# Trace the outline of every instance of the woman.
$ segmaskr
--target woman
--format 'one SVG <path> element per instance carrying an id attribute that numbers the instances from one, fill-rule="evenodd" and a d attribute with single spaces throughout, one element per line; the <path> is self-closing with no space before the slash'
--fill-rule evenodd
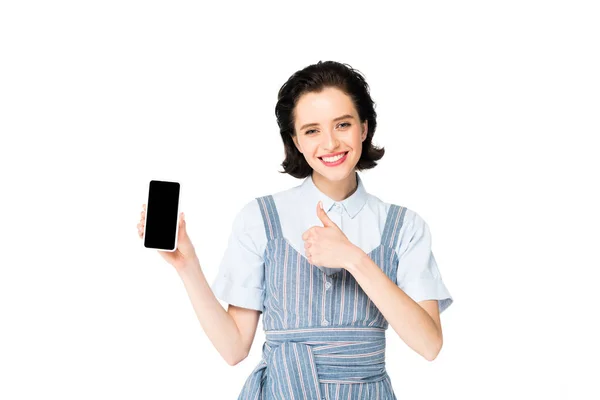
<path id="1" fill-rule="evenodd" d="M 376 116 L 368 85 L 361 74 L 347 65 L 334 62 L 319 62 L 293 74 L 280 90 L 275 111 L 285 149 L 284 172 L 303 180 L 302 185 L 248 202 L 236 216 L 227 248 L 211 291 L 203 275 L 193 247 L 187 234 L 182 212 L 178 251 L 173 253 L 159 252 L 180 273 L 203 329 L 225 360 L 234 366 L 248 355 L 261 313 L 266 337 L 262 358 L 242 389 L 239 399 L 396 399 L 385 365 L 385 331 L 389 323 L 405 343 L 428 360 L 434 360 L 443 343 L 440 315 L 453 301 L 441 278 L 431 247 L 429 227 L 417 213 L 407 208 L 384 202 L 367 192 L 357 171 L 374 168 L 385 152 L 372 144 L 376 123 Z M 229 304 L 226 313 L 217 298 Z M 142 237 L 144 216 L 143 210 L 139 230 Z"/>

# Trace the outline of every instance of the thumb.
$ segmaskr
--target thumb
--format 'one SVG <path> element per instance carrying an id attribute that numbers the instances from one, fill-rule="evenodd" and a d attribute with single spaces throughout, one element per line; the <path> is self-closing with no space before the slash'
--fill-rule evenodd
<path id="1" fill-rule="evenodd" d="M 333 227 L 337 228 L 337 226 L 329 217 L 322 207 L 322 201 L 319 201 L 319 202 L 317 206 L 317 214 L 322 223 L 323 223 L 324 227 Z"/>

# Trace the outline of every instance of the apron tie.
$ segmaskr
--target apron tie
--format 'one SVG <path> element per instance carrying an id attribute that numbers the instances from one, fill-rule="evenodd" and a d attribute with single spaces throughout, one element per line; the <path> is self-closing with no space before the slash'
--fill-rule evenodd
<path id="1" fill-rule="evenodd" d="M 385 332 L 384 328 L 366 327 L 329 327 L 327 328 L 317 328 L 274 330 L 265 331 L 266 340 L 263 346 L 263 358 L 248 379 L 261 384 L 257 385 L 248 385 L 248 392 L 240 394 L 240 399 L 256 399 L 262 392 L 262 386 L 266 385 L 266 399 L 295 399 L 299 393 L 302 399 L 321 399 L 320 383 L 338 383 L 342 384 L 375 382 L 385 379 L 387 375 L 385 368 Z"/>

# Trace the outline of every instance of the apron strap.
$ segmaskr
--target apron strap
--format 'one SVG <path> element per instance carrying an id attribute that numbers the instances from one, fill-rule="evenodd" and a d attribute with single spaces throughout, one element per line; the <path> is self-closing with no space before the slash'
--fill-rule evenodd
<path id="1" fill-rule="evenodd" d="M 268 241 L 278 238 L 283 237 L 282 230 L 278 214 L 272 195 L 265 196 L 256 198 L 261 212 L 264 224 L 266 235 Z"/>
<path id="2" fill-rule="evenodd" d="M 381 240 L 382 244 L 395 250 L 398 241 L 400 228 L 402 227 L 406 211 L 406 207 L 402 207 L 391 203 L 388 213 L 384 229 Z"/>

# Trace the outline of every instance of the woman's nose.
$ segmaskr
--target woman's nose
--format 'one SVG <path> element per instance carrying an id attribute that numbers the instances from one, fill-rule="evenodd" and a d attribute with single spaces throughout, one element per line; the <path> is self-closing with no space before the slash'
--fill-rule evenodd
<path id="1" fill-rule="evenodd" d="M 339 142 L 334 132 L 329 132 L 325 131 L 323 137 L 323 141 L 322 145 L 325 150 L 329 150 L 337 148 L 339 144 Z"/>

